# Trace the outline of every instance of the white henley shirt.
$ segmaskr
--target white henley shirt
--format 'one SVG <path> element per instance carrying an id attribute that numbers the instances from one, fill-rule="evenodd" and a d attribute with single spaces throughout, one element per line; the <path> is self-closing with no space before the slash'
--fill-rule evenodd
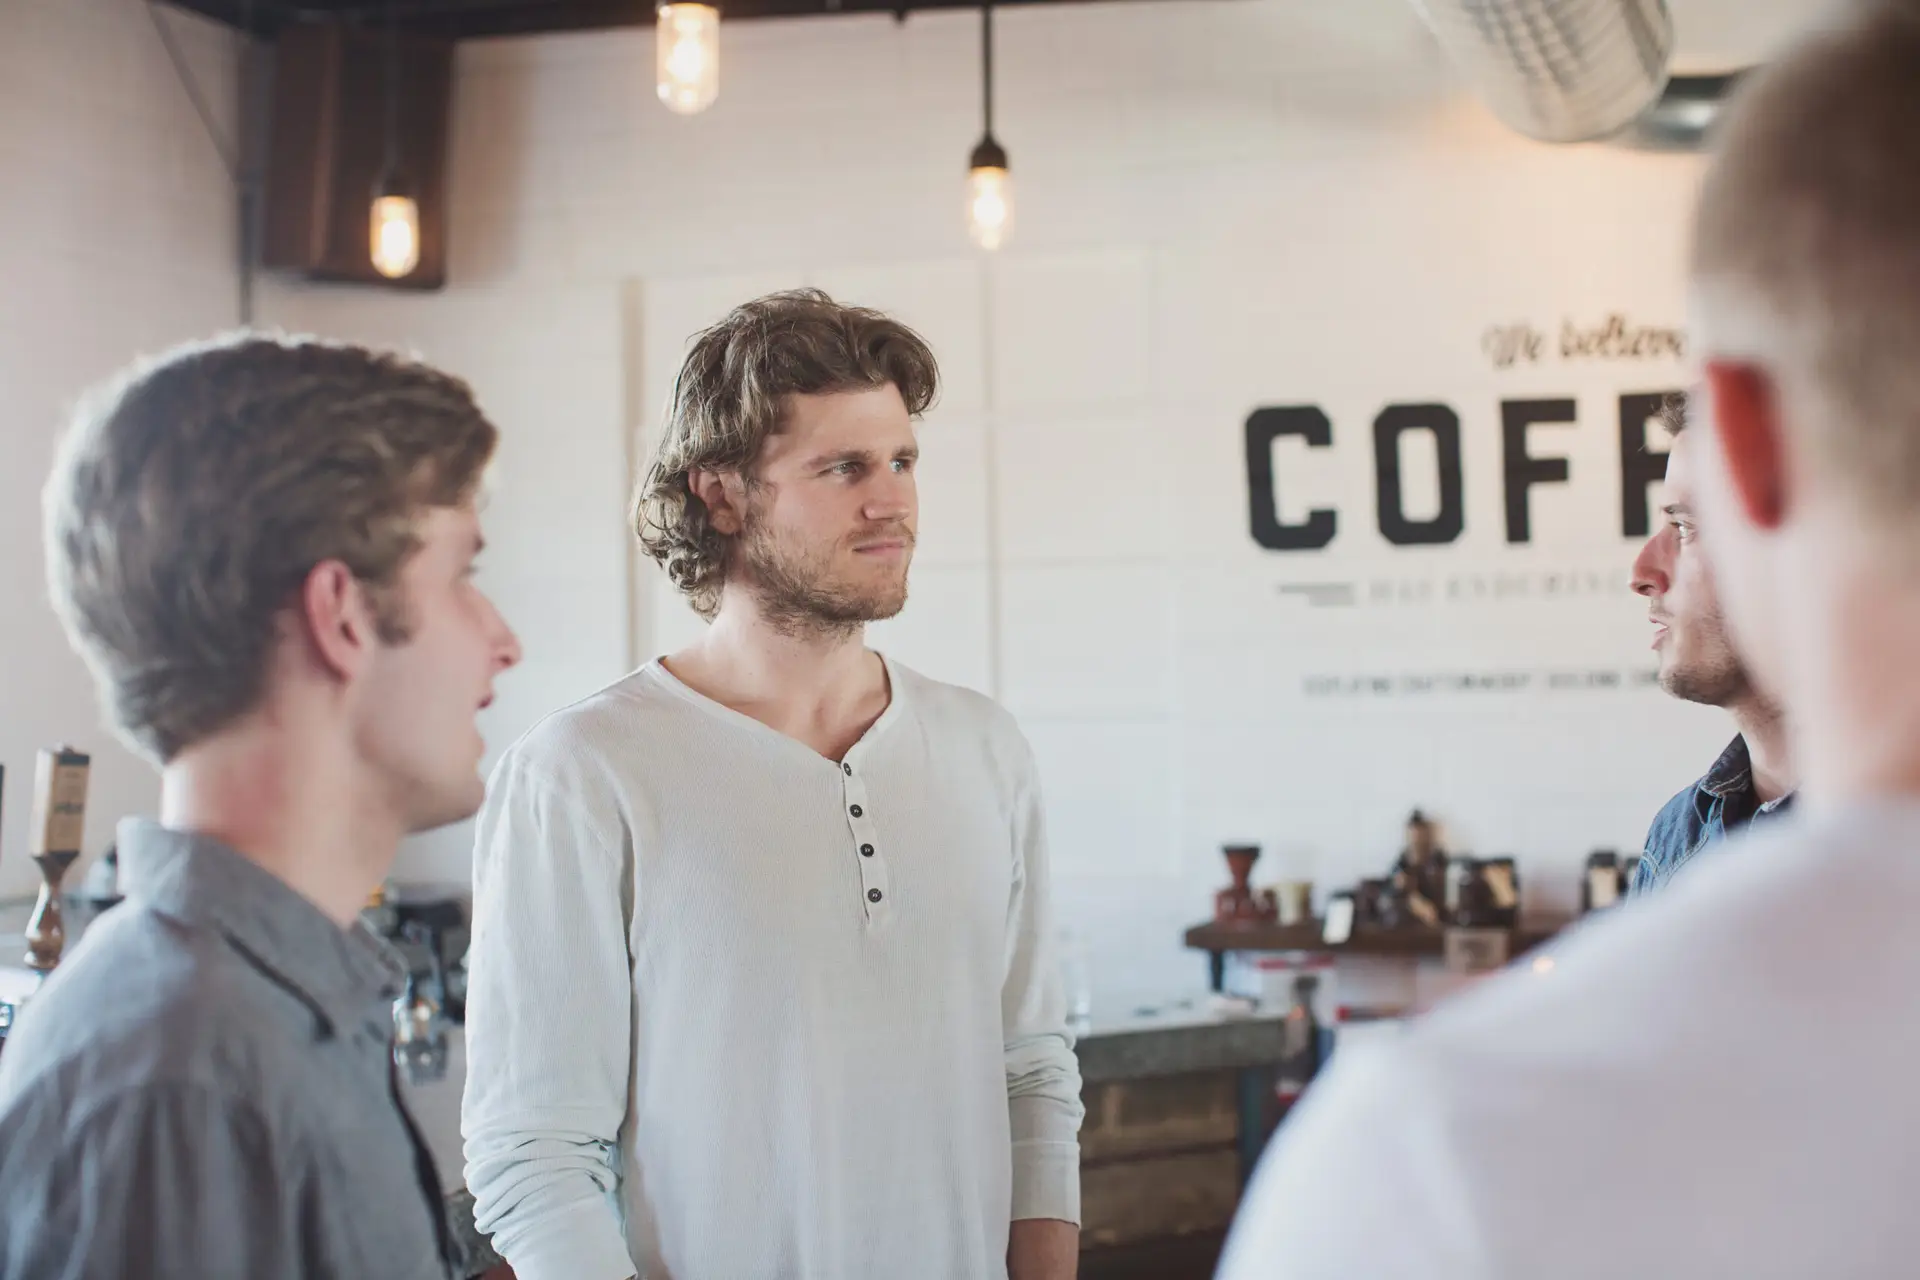
<path id="1" fill-rule="evenodd" d="M 1004 1276 L 1010 1221 L 1027 1217 L 1078 1221 L 1079 1076 L 1054 959 L 1040 796 L 1031 752 L 1010 715 L 986 698 L 888 663 L 891 705 L 840 762 L 691 690 L 655 662 L 535 726 L 497 765 L 478 824 L 462 1134 L 477 1223 L 523 1280 L 985 1280 Z"/>

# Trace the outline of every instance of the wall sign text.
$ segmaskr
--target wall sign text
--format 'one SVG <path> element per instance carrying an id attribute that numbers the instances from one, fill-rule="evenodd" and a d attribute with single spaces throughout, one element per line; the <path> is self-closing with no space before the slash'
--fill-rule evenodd
<path id="1" fill-rule="evenodd" d="M 1389 404 L 1372 422 L 1377 529 L 1391 545 L 1402 546 L 1450 544 L 1462 535 L 1465 517 L 1460 419 L 1450 405 L 1433 402 Z M 1339 533 L 1341 513 L 1333 507 L 1312 508 L 1304 520 L 1288 522 L 1280 518 L 1278 500 L 1284 478 L 1275 475 L 1272 444 L 1283 437 L 1296 437 L 1312 448 L 1333 446 L 1335 425 L 1318 405 L 1303 404 L 1257 408 L 1245 422 L 1245 455 L 1251 536 L 1261 547 L 1276 551 L 1311 551 L 1329 546 Z M 1531 542 L 1530 493 L 1533 486 L 1568 482 L 1571 468 L 1566 457 L 1528 452 L 1528 428 L 1542 424 L 1572 425 L 1578 421 L 1574 398 L 1500 400 L 1506 542 L 1518 545 Z M 1670 391 L 1658 390 L 1623 393 L 1617 398 L 1618 456 L 1622 482 L 1621 537 L 1644 538 L 1650 530 L 1648 487 L 1665 476 L 1666 453 L 1649 447 L 1648 425 Z M 1432 517 L 1415 521 L 1406 514 L 1400 464 L 1401 436 L 1421 430 L 1433 435 L 1439 464 L 1439 507 Z"/>
<path id="2" fill-rule="evenodd" d="M 1529 322 L 1493 325 L 1484 332 L 1481 347 L 1496 369 L 1541 363 L 1554 351 L 1563 360 L 1679 360 L 1686 354 L 1685 332 L 1673 327 L 1636 325 L 1621 313 L 1613 313 L 1597 324 L 1581 324 L 1569 318 L 1562 320 L 1557 344 L 1549 346 L 1549 335 Z"/>

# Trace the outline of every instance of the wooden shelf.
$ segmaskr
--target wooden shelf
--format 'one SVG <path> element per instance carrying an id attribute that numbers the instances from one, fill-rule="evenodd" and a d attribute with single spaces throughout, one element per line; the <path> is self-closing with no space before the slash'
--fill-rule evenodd
<path id="1" fill-rule="evenodd" d="M 1414 926 L 1389 929 L 1356 927 L 1347 943 L 1329 944 L 1323 941 L 1320 921 L 1286 926 L 1262 923 L 1235 925 L 1207 922 L 1188 929 L 1183 937 L 1186 947 L 1218 954 L 1233 951 L 1295 951 L 1390 958 L 1440 957 L 1443 952 L 1443 929 Z M 1512 930 L 1511 954 L 1518 955 L 1558 934 L 1564 923 L 1544 925 L 1528 924 Z"/>
<path id="2" fill-rule="evenodd" d="M 1116 1246 L 1089 1246 L 1083 1249 L 1079 1266 L 1079 1280 L 1205 1280 L 1214 1275 L 1227 1236 L 1224 1231 L 1212 1230 Z"/>

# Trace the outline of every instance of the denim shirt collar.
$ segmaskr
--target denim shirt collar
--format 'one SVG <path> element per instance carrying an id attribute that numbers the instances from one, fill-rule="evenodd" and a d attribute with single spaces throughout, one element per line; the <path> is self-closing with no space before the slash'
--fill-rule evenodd
<path id="1" fill-rule="evenodd" d="M 1743 736 L 1737 735 L 1700 780 L 1698 786 L 1704 796 L 1722 800 L 1750 789 L 1752 784 L 1751 755 Z"/>

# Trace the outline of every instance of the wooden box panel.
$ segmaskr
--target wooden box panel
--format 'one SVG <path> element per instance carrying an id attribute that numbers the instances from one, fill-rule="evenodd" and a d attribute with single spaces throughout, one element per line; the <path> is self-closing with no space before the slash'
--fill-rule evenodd
<path id="1" fill-rule="evenodd" d="M 1080 1136 L 1083 1163 L 1095 1163 L 1215 1145 L 1232 1147 L 1238 1132 L 1237 1074 L 1231 1071 L 1209 1071 L 1091 1084 L 1082 1089 L 1086 1113 Z"/>
<path id="2" fill-rule="evenodd" d="M 386 161 L 386 36 L 382 30 L 350 27 L 338 22 L 293 23 L 282 31 L 276 49 L 262 254 L 264 266 L 292 269 L 315 278 L 434 290 L 445 284 L 447 250 L 445 160 L 452 81 L 453 44 L 449 40 L 406 36 L 399 41 L 397 159 L 420 207 L 420 263 L 405 279 L 389 280 L 373 269 L 370 256 L 368 212 Z"/>
<path id="3" fill-rule="evenodd" d="M 1143 1240 L 1221 1230 L 1230 1224 L 1238 1203 L 1240 1188 L 1238 1154 L 1230 1148 L 1146 1158 L 1114 1164 L 1082 1166 L 1082 1241 L 1089 1247 L 1120 1245 Z"/>

